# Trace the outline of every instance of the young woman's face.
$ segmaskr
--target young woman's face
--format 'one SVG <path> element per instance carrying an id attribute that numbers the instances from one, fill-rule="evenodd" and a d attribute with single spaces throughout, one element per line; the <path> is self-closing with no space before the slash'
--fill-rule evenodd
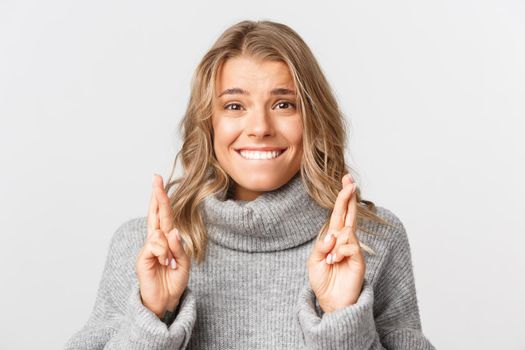
<path id="1" fill-rule="evenodd" d="M 295 87 L 287 65 L 281 61 L 258 60 L 245 56 L 241 56 L 225 60 L 218 72 L 213 107 L 214 150 L 219 163 L 235 182 L 235 191 L 234 198 L 240 200 L 253 200 L 263 192 L 274 190 L 285 184 L 299 171 L 302 157 L 302 120 L 296 104 Z"/>

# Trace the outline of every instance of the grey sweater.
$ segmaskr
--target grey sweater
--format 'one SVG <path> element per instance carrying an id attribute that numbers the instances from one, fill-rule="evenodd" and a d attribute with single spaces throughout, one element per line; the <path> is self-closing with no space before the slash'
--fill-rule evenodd
<path id="1" fill-rule="evenodd" d="M 359 223 L 380 235 L 371 235 L 358 230 L 357 237 L 376 251 L 377 255 L 365 254 L 366 268 L 363 290 L 356 304 L 327 313 L 323 313 L 308 282 L 307 260 L 319 231 L 330 212 L 321 207 L 309 196 L 298 172 L 288 183 L 276 190 L 262 194 L 253 201 L 237 201 L 228 197 L 216 195 L 207 197 L 201 207 L 209 238 L 205 262 L 200 265 L 193 262 L 188 286 L 181 299 L 176 319 L 168 326 L 141 303 L 139 287 L 135 271 L 135 262 L 147 236 L 146 217 L 134 218 L 123 223 L 113 235 L 93 308 L 85 325 L 67 340 L 66 349 L 344 349 L 436 349 L 422 333 L 408 238 L 402 223 L 393 213 L 379 206 L 378 214 L 396 225 L 397 229 L 367 221 Z"/>

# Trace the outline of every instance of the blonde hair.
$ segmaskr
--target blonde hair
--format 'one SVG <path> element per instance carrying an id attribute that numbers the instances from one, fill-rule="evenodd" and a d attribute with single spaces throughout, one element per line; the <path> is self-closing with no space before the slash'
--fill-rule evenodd
<path id="1" fill-rule="evenodd" d="M 185 114 L 179 125 L 183 135 L 182 147 L 175 157 L 172 170 L 165 188 L 167 194 L 173 186 L 174 190 L 169 196 L 174 215 L 174 224 L 180 231 L 188 255 L 199 263 L 203 261 L 208 239 L 204 222 L 198 207 L 207 196 L 228 191 L 233 181 L 218 162 L 213 149 L 212 107 L 215 90 L 216 75 L 221 64 L 230 58 L 242 55 L 264 60 L 278 60 L 287 64 L 296 87 L 297 95 L 297 104 L 303 120 L 303 156 L 300 169 L 302 180 L 310 196 L 321 206 L 331 210 L 342 187 L 341 177 L 350 171 L 344 160 L 347 130 L 344 119 L 331 89 L 320 67 L 310 49 L 298 34 L 288 26 L 268 20 L 254 21 L 244 20 L 230 27 L 219 37 L 198 65 L 192 78 L 190 99 Z M 361 227 L 360 220 L 366 219 L 387 225 L 391 224 L 378 215 L 374 203 L 363 199 L 359 187 L 356 193 L 358 205 L 357 216 L 357 228 L 370 234 L 376 234 Z M 171 181 L 179 156 L 183 167 L 183 176 Z M 317 236 L 318 240 L 326 234 L 330 219 L 330 214 Z M 362 242 L 362 249 L 371 254 L 376 253 Z"/>

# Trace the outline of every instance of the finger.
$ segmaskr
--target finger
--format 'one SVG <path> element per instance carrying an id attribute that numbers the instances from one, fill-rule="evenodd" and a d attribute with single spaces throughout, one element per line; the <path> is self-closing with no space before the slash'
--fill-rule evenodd
<path id="1" fill-rule="evenodd" d="M 360 247 L 360 243 L 357 237 L 354 226 L 353 228 L 348 226 L 343 229 L 338 237 L 335 245 L 330 252 L 331 258 L 330 258 L 332 262 L 336 261 L 337 255 L 337 251 L 341 246 L 351 244 Z"/>
<path id="2" fill-rule="evenodd" d="M 357 184 L 353 184 L 351 185 L 353 188 L 352 193 L 350 198 L 348 202 L 347 209 L 344 226 L 353 227 L 355 231 L 355 227 L 357 215 L 357 200 L 356 196 Z"/>
<path id="3" fill-rule="evenodd" d="M 345 174 L 342 178 L 342 184 L 343 186 L 349 183 L 354 183 L 353 177 L 352 177 L 350 173 Z"/>
<path id="4" fill-rule="evenodd" d="M 155 243 L 160 245 L 165 251 L 165 256 L 163 256 L 162 264 L 167 266 L 166 262 L 166 258 L 168 260 L 168 264 L 172 262 L 173 257 L 173 253 L 170 248 L 169 245 L 166 235 L 161 230 L 157 229 L 158 230 L 155 230 L 150 240 Z"/>
<path id="5" fill-rule="evenodd" d="M 348 240 L 351 233 L 352 228 L 348 227 L 344 227 L 344 228 L 340 230 L 337 236 L 335 243 L 329 252 L 332 256 L 336 253 L 339 246 L 343 245 L 348 243 Z"/>
<path id="6" fill-rule="evenodd" d="M 173 228 L 167 235 L 167 240 L 171 251 L 175 259 L 180 262 L 188 264 L 189 262 L 189 258 L 186 253 L 183 247 L 183 242 L 179 232 L 177 228 Z"/>
<path id="7" fill-rule="evenodd" d="M 173 210 L 171 206 L 170 201 L 164 189 L 163 180 L 160 175 L 155 175 L 158 179 L 154 186 L 154 191 L 158 205 L 159 209 L 158 215 L 160 224 L 160 228 L 163 232 L 167 233 L 171 231 L 173 227 Z"/>
<path id="8" fill-rule="evenodd" d="M 310 257 L 311 261 L 316 263 L 325 260 L 327 254 L 333 247 L 336 241 L 334 236 L 329 230 L 326 235 L 322 238 L 317 240 L 314 246 L 312 253 Z"/>
<path id="9" fill-rule="evenodd" d="M 356 228 L 353 226 L 345 226 L 341 232 L 336 242 L 336 244 L 332 250 L 331 253 L 335 253 L 337 248 L 342 245 L 347 244 L 358 244 L 359 246 L 359 241 L 356 234 Z"/>
<path id="10" fill-rule="evenodd" d="M 156 258 L 160 265 L 167 266 L 166 263 L 169 263 L 170 259 L 167 247 L 162 245 L 159 241 L 148 241 L 145 246 L 146 258 Z"/>
<path id="11" fill-rule="evenodd" d="M 357 244 L 346 244 L 339 246 L 333 256 L 332 263 L 336 263 L 341 261 L 342 260 L 347 257 L 351 259 L 357 260 L 361 260 L 362 254 L 361 247 Z"/>
<path id="12" fill-rule="evenodd" d="M 331 216 L 330 220 L 329 229 L 333 229 L 340 230 L 344 225 L 345 218 L 348 205 L 348 201 L 350 197 L 353 190 L 353 186 L 349 185 L 345 185 L 340 191 L 337 197 Z"/>
<path id="13" fill-rule="evenodd" d="M 155 230 L 160 228 L 158 214 L 158 205 L 154 191 L 152 191 L 151 196 L 150 205 L 148 213 L 148 225 L 147 223 L 148 238 Z"/>
<path id="14" fill-rule="evenodd" d="M 147 226 L 148 228 L 148 236 L 150 236 L 154 231 L 156 229 L 160 228 L 159 225 L 158 216 L 157 211 L 158 213 L 158 205 L 154 189 L 157 178 L 154 174 L 153 181 L 152 191 L 151 195 L 150 204 L 148 212 Z"/>

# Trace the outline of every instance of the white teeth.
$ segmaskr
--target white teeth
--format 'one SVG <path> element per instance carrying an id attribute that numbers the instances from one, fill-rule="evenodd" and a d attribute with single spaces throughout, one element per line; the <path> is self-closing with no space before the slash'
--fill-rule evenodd
<path id="1" fill-rule="evenodd" d="M 261 159 L 263 160 L 276 158 L 278 156 L 283 152 L 281 151 L 271 151 L 269 152 L 253 151 L 242 150 L 239 152 L 243 158 L 252 159 Z"/>

